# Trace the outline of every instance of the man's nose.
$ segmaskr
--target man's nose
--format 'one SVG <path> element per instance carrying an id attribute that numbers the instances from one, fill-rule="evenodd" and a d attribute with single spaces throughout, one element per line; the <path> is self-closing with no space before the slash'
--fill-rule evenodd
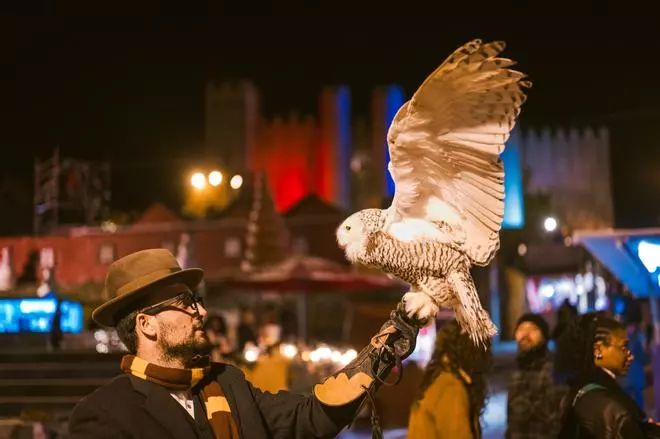
<path id="1" fill-rule="evenodd" d="M 202 304 L 198 303 L 197 304 L 197 311 L 201 318 L 205 317 L 207 315 L 207 311 Z"/>

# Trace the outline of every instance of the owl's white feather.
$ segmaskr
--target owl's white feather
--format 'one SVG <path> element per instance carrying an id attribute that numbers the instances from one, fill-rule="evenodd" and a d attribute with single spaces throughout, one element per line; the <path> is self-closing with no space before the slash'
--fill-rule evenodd
<path id="1" fill-rule="evenodd" d="M 400 108 L 388 132 L 388 141 L 391 161 L 388 167 L 396 186 L 393 202 L 388 210 L 385 230 L 400 239 L 408 241 L 419 239 L 446 236 L 441 230 L 441 225 L 448 226 L 455 241 L 475 265 L 488 265 L 499 247 L 499 236 L 504 210 L 504 171 L 500 157 L 525 98 L 522 88 L 530 86 L 522 73 L 509 69 L 513 61 L 498 57 L 505 44 L 501 42 L 482 44 L 480 40 L 474 40 L 455 51 L 447 60 L 428 77 L 410 100 Z"/>
<path id="2" fill-rule="evenodd" d="M 458 322 L 477 344 L 482 344 L 496 333 L 497 329 L 483 307 L 470 272 L 471 265 L 488 265 L 499 247 L 499 234 L 504 211 L 504 172 L 500 157 L 525 97 L 521 88 L 528 86 L 521 73 L 508 69 L 514 62 L 498 57 L 505 44 L 498 42 L 483 45 L 475 40 L 458 49 L 431 75 L 396 115 L 388 134 L 391 161 L 388 167 L 396 186 L 393 202 L 387 210 L 367 209 L 356 212 L 344 221 L 337 230 L 337 241 L 350 261 L 377 267 L 408 282 L 412 287 L 403 299 L 408 316 L 426 321 L 434 316 L 440 307 L 453 307 Z"/>

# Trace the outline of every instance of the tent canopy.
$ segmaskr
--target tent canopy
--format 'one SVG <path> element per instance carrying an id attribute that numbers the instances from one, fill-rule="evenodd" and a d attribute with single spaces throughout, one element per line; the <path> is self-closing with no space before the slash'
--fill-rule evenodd
<path id="1" fill-rule="evenodd" d="M 652 273 L 653 268 L 648 264 L 648 256 L 644 262 L 640 258 L 640 243 L 645 247 L 656 253 L 656 258 L 660 257 L 660 228 L 647 228 L 647 229 L 592 231 L 579 231 L 574 234 L 574 243 L 582 245 L 597 259 L 622 283 L 637 297 L 644 298 L 660 293 L 658 282 L 657 272 L 659 267 L 655 267 L 656 272 Z"/>

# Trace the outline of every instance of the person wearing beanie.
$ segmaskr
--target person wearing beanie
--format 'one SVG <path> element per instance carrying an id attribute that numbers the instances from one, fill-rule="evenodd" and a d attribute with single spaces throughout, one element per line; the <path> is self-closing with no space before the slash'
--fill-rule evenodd
<path id="1" fill-rule="evenodd" d="M 515 327 L 514 336 L 517 346 L 517 354 L 516 358 L 517 368 L 511 375 L 508 385 L 507 418 L 507 424 L 506 439 L 533 439 L 555 438 L 560 427 L 561 409 L 561 402 L 568 389 L 553 382 L 552 371 L 552 362 L 548 348 L 548 343 L 550 336 L 549 325 L 540 314 L 526 313 L 519 318 Z"/>

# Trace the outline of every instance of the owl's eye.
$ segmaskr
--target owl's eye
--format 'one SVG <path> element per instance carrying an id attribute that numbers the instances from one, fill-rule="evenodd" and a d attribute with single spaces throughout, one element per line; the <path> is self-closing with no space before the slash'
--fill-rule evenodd
<path id="1" fill-rule="evenodd" d="M 346 225 L 345 228 L 346 231 L 350 231 L 351 230 L 351 226 L 350 225 Z"/>

